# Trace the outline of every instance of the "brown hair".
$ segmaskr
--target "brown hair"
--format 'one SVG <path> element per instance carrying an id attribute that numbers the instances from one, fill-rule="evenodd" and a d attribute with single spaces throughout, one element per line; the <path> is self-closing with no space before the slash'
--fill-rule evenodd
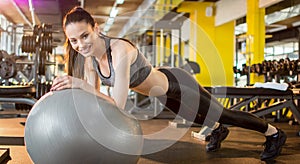
<path id="1" fill-rule="evenodd" d="M 65 44 L 66 49 L 67 69 L 68 75 L 83 79 L 84 75 L 84 65 L 85 59 L 83 56 L 73 49 L 68 38 L 67 37 Z M 81 22 L 83 21 L 89 24 L 93 27 L 95 26 L 95 22 L 91 15 L 86 11 L 83 8 L 76 6 L 68 12 L 65 16 L 63 20 L 63 25 L 64 31 L 68 24 L 76 22 Z"/>
<path id="2" fill-rule="evenodd" d="M 85 60 L 84 56 L 83 56 L 73 49 L 68 38 L 67 38 L 65 43 L 66 51 L 66 55 L 65 59 L 67 59 L 67 69 L 68 75 L 83 79 L 84 77 L 84 66 Z M 64 31 L 68 24 L 76 22 L 81 22 L 83 21 L 91 25 L 93 29 L 95 26 L 95 21 L 93 18 L 87 11 L 80 7 L 76 6 L 68 12 L 65 16 L 63 20 L 63 25 Z M 99 32 L 99 35 L 104 38 L 119 39 L 126 41 L 136 48 L 136 46 L 128 40 L 126 39 L 113 37 L 109 37 Z"/>

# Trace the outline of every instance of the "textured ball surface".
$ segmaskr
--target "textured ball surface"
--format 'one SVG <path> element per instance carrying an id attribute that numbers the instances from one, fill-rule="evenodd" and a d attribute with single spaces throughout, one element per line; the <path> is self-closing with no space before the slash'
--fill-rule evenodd
<path id="1" fill-rule="evenodd" d="M 115 106 L 96 96 L 79 89 L 66 89 L 68 90 L 57 91 L 48 93 L 38 100 L 29 113 L 25 126 L 25 142 L 26 148 L 32 160 L 36 163 L 125 163 L 137 163 L 139 156 L 142 152 L 143 142 L 142 132 L 138 121 L 127 116 L 123 113 Z"/>

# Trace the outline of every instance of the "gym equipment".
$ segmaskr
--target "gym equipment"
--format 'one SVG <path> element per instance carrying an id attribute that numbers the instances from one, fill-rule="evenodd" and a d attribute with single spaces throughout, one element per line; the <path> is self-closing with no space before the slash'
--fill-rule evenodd
<path id="1" fill-rule="evenodd" d="M 6 163 L 10 160 L 11 160 L 9 149 L 10 148 L 0 148 L 0 163 Z"/>
<path id="2" fill-rule="evenodd" d="M 34 27 L 33 34 L 31 35 L 25 35 L 22 37 L 22 41 L 21 45 L 22 49 L 22 52 L 30 53 L 34 53 L 33 72 L 33 79 L 34 79 L 33 83 L 36 87 L 36 93 L 35 97 L 38 99 L 43 95 L 45 94 L 45 90 L 40 90 L 43 88 L 49 88 L 45 82 L 46 76 L 45 72 L 46 68 L 45 66 L 48 65 L 55 65 L 55 61 L 54 63 L 48 62 L 46 62 L 46 58 L 49 53 L 52 53 L 53 45 L 52 29 L 52 25 L 47 24 L 43 24 L 41 25 L 35 25 Z M 50 90 L 46 90 L 47 93 Z"/>
<path id="3" fill-rule="evenodd" d="M 181 65 L 183 66 L 179 67 L 185 70 L 191 74 L 193 75 L 201 73 L 200 72 L 200 65 L 197 63 L 193 61 L 189 61 L 189 59 L 185 59 L 186 63 L 187 64 Z"/>
<path id="4" fill-rule="evenodd" d="M 36 101 L 33 97 L 36 91 L 33 86 L 29 85 L 28 80 L 22 72 L 21 73 L 22 68 L 16 64 L 16 58 L 18 57 L 13 54 L 9 55 L 6 51 L 0 50 L 0 85 L 1 83 L 0 90 L 0 103 L 1 101 L 0 117 L 20 117 L 27 113 L 23 110 L 30 110 L 33 105 Z M 13 104 L 14 102 L 14 107 L 6 107 Z M 18 110 L 22 109 L 23 111 Z"/>
<path id="5" fill-rule="evenodd" d="M 31 110 L 28 116 L 25 126 L 25 144 L 28 152 L 32 160 L 36 163 L 124 163 L 137 163 L 143 147 L 143 141 L 142 132 L 139 123 L 134 119 L 129 117 L 115 106 L 100 98 L 92 94 L 79 89 L 69 89 L 60 91 L 50 92 L 41 97 Z"/>
<path id="6" fill-rule="evenodd" d="M 136 119 L 141 120 L 149 120 L 149 119 L 157 117 L 163 111 L 164 107 L 158 100 L 154 97 L 145 96 L 133 91 L 130 91 L 127 100 L 126 105 L 124 109 L 124 110 L 131 114 L 135 116 Z"/>
<path id="7" fill-rule="evenodd" d="M 245 107 L 244 111 L 252 113 L 260 117 L 267 115 L 275 111 L 277 112 L 284 108 L 289 108 L 292 113 L 294 118 L 299 122 L 300 120 L 300 111 L 294 101 L 299 99 L 299 90 L 288 89 L 285 91 L 274 89 L 268 88 L 238 87 L 229 87 L 220 86 L 216 87 L 205 87 L 211 94 L 217 98 L 226 98 L 230 100 L 227 102 L 235 102 L 227 109 L 234 110 L 240 110 Z M 259 108 L 252 109 L 248 108 L 249 104 L 255 101 L 264 100 L 270 100 L 273 99 L 278 100 L 278 101 L 270 105 Z M 207 136 L 206 130 L 207 131 L 208 127 L 204 127 L 197 133 L 193 131 L 192 136 L 200 140 L 204 140 Z"/>
<path id="8" fill-rule="evenodd" d="M 240 74 L 241 76 L 245 75 L 249 76 L 249 70 L 251 73 L 255 73 L 259 75 L 264 75 L 265 77 L 265 82 L 270 82 L 274 81 L 278 82 L 282 79 L 286 82 L 290 82 L 297 77 L 300 72 L 300 60 L 291 60 L 288 58 L 284 58 L 286 59 L 280 59 L 279 61 L 273 60 L 274 61 L 269 60 L 265 60 L 261 63 L 254 64 L 250 66 L 250 67 L 245 64 L 242 65 L 242 69 L 240 70 L 236 68 L 238 67 L 233 67 L 233 70 L 235 74 Z"/>
<path id="9" fill-rule="evenodd" d="M 36 91 L 35 87 L 31 85 L 26 85 L 22 86 L 18 85 L 14 85 L 10 86 L 0 86 L 0 101 L 2 104 L 2 108 L 0 111 L 0 118 L 5 117 L 5 118 L 10 117 L 26 117 L 28 113 L 28 110 L 35 104 L 37 100 L 33 97 Z M 12 104 L 16 105 L 12 108 L 4 109 L 4 103 Z"/>
<path id="10" fill-rule="evenodd" d="M 5 79 L 7 79 L 11 77 L 15 76 L 16 72 L 15 69 L 16 69 L 14 61 L 10 58 L 5 58 L 4 60 L 0 61 L 0 76 Z"/>
<path id="11" fill-rule="evenodd" d="M 25 85 L 23 86 L 0 86 L 0 102 L 10 102 L 21 103 L 33 106 L 36 102 L 36 99 L 32 97 L 32 94 L 35 94 L 35 87 L 30 85 Z"/>
<path id="12" fill-rule="evenodd" d="M 272 112 L 276 112 L 276 116 L 275 120 L 280 121 L 281 117 L 285 115 L 282 111 L 282 109 L 287 108 L 292 112 L 292 115 L 297 122 L 300 122 L 300 111 L 294 101 L 299 101 L 299 89 L 288 89 L 284 91 L 275 89 L 255 87 L 256 88 L 248 87 L 243 88 L 239 87 L 214 87 L 210 89 L 213 95 L 218 98 L 230 98 L 229 102 L 237 101 L 228 109 L 235 110 L 239 110 L 243 107 L 246 107 L 245 111 L 252 113 L 260 117 L 263 117 L 272 113 Z M 249 108 L 251 103 L 256 102 L 259 104 L 265 104 L 263 105 L 259 105 L 259 107 L 253 109 Z M 275 103 L 269 104 L 269 100 L 275 100 Z"/>
<path id="13" fill-rule="evenodd" d="M 21 44 L 22 52 L 36 53 L 36 48 L 40 49 L 38 50 L 40 51 L 44 51 L 52 53 L 52 43 L 53 39 L 52 34 L 52 25 L 47 24 L 43 24 L 41 25 L 36 25 L 34 26 L 33 35 L 24 35 L 22 38 L 22 42 Z"/>
<path id="14" fill-rule="evenodd" d="M 0 50 L 0 78 L 1 80 L 6 79 L 8 79 L 15 76 L 17 72 L 16 69 L 16 67 L 14 59 L 11 54 L 10 56 L 6 51 Z"/>

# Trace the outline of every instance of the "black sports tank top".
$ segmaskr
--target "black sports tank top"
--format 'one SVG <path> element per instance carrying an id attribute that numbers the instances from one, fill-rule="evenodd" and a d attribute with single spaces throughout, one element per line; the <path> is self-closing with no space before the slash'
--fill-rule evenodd
<path id="1" fill-rule="evenodd" d="M 138 53 L 136 60 L 130 67 L 130 83 L 129 88 L 133 88 L 137 86 L 143 82 L 148 76 L 150 74 L 152 67 L 145 57 L 137 49 Z M 115 72 L 113 68 L 110 43 L 110 38 L 101 36 L 105 41 L 106 50 L 108 61 L 110 73 L 108 77 L 103 76 L 100 69 L 99 65 L 94 56 L 92 57 L 93 65 L 95 69 L 103 84 L 109 86 L 114 86 L 115 78 Z M 132 43 L 125 39 L 120 39 L 129 42 L 131 45 L 135 47 Z"/>

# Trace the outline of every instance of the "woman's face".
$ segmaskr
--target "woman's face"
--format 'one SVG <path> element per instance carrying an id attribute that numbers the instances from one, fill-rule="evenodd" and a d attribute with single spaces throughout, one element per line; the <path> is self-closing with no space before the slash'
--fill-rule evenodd
<path id="1" fill-rule="evenodd" d="M 96 41 L 96 40 L 98 37 L 97 33 L 95 32 L 93 27 L 89 24 L 83 21 L 79 22 L 77 22 L 71 23 L 66 26 L 65 31 L 66 35 L 70 42 L 73 49 L 75 50 L 85 57 L 91 56 L 92 55 L 94 56 Z"/>

